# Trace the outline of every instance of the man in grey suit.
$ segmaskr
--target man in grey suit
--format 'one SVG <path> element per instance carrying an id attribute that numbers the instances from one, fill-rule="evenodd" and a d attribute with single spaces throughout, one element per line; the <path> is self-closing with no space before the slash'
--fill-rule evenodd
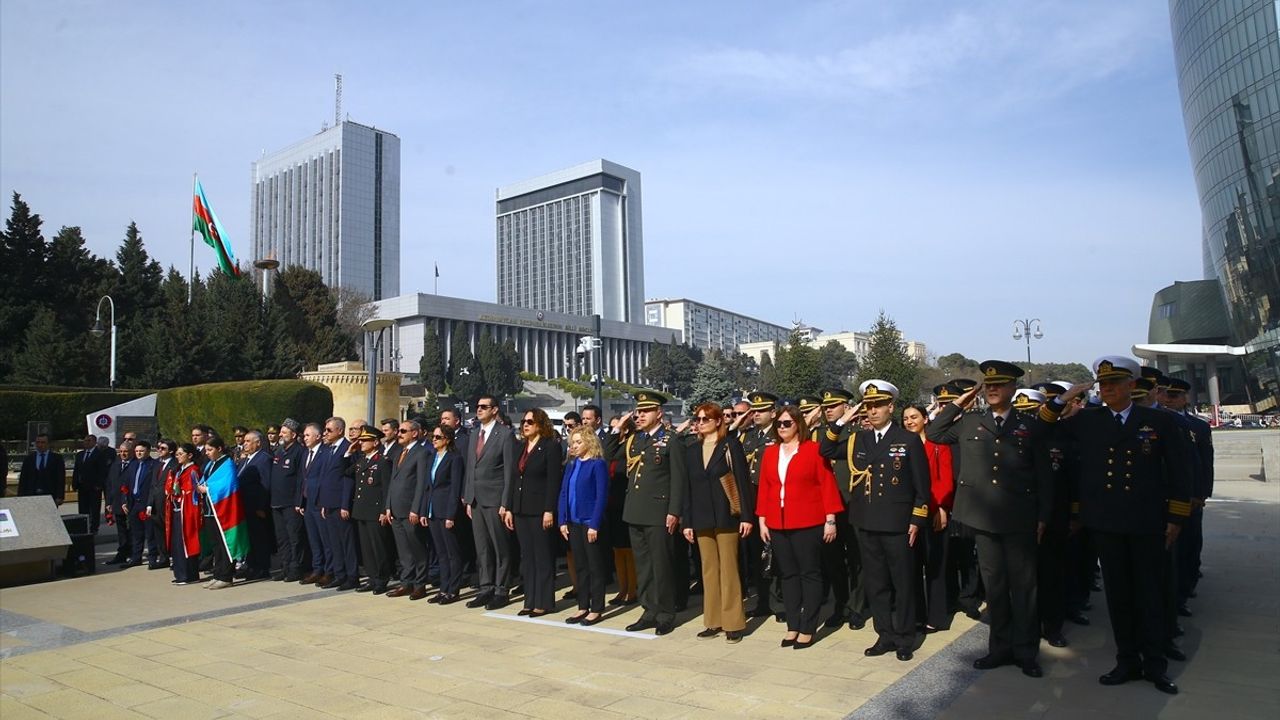
<path id="1" fill-rule="evenodd" d="M 427 480 L 431 462 L 430 454 L 419 440 L 422 428 L 416 420 L 400 422 L 397 432 L 400 451 L 393 462 L 392 474 L 386 497 L 385 517 L 391 524 L 401 565 L 401 585 L 387 593 L 388 598 L 408 596 L 412 602 L 426 597 L 428 577 L 428 556 L 418 515 L 413 510 L 419 506 Z"/>
<path id="2" fill-rule="evenodd" d="M 517 459 L 515 439 L 511 429 L 497 422 L 499 409 L 497 400 L 490 396 L 480 396 L 476 406 L 476 414 L 479 426 L 469 439 L 465 456 L 465 474 L 462 500 L 473 523 L 473 534 L 476 547 L 479 594 L 466 605 L 471 608 L 482 607 L 492 611 L 506 605 L 511 583 L 512 559 L 511 534 L 501 518 L 515 480 Z"/>

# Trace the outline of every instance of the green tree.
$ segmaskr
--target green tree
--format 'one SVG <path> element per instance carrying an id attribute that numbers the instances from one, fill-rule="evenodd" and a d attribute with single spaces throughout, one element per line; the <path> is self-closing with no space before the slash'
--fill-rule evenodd
<path id="1" fill-rule="evenodd" d="M 198 383 L 195 369 L 197 359 L 193 350 L 200 345 L 198 339 L 203 337 L 203 325 L 192 321 L 192 314 L 187 304 L 188 282 L 180 272 L 171 266 L 162 284 L 162 305 L 143 333 L 144 352 L 139 380 L 141 387 L 160 389 Z"/>
<path id="2" fill-rule="evenodd" d="M 118 364 L 118 373 L 121 387 L 141 387 L 141 375 L 146 372 L 139 359 L 145 357 L 145 329 L 153 321 L 162 301 L 163 271 L 159 263 L 150 258 L 136 223 L 132 222 L 127 226 L 125 236 L 116 254 L 116 273 L 109 285 L 109 293 L 115 304 L 118 329 L 118 346 L 120 357 L 132 360 Z"/>
<path id="3" fill-rule="evenodd" d="M 723 402 L 732 396 L 738 388 L 734 383 L 728 363 L 720 353 L 713 351 L 705 354 L 702 362 L 698 367 L 692 382 L 692 388 L 688 396 L 689 406 L 693 407 L 704 402 Z"/>
<path id="4" fill-rule="evenodd" d="M 320 273 L 297 266 L 290 266 L 278 272 L 269 305 L 279 305 L 278 316 L 269 325 L 273 331 L 282 329 L 291 342 L 284 342 L 279 335 L 272 340 L 278 351 L 282 349 L 299 357 L 304 369 L 315 369 L 319 364 L 355 359 L 359 337 L 350 335 L 350 329 L 343 330 L 338 321 L 338 306 L 335 293 L 325 286 Z"/>
<path id="5" fill-rule="evenodd" d="M 759 383 L 760 369 L 755 359 L 741 352 L 722 354 L 722 361 L 734 387 L 738 391 L 744 391 L 754 388 Z"/>
<path id="6" fill-rule="evenodd" d="M 26 330 L 24 344 L 14 360 L 13 381 L 19 384 L 42 385 L 64 385 L 79 386 L 85 384 L 85 379 L 74 363 L 66 363 L 65 358 L 71 351 L 68 341 L 52 310 L 42 307 L 35 312 Z"/>
<path id="7" fill-rule="evenodd" d="M 500 392 L 507 397 L 514 396 L 523 390 L 524 382 L 521 376 L 522 364 L 520 356 L 513 339 L 509 338 L 500 347 L 501 360 L 498 379 L 492 382 L 497 382 L 496 391 Z"/>
<path id="8" fill-rule="evenodd" d="M 4 268 L 8 281 L 0 283 L 0 337 L 6 340 L 0 343 L 0 378 L 7 378 L 12 374 L 15 357 L 20 348 L 15 339 L 24 338 L 37 310 L 43 305 L 42 299 L 48 283 L 47 268 L 48 247 L 42 234 L 42 221 L 39 215 L 34 213 L 15 191 L 12 196 L 12 209 L 4 231 L 0 233 L 0 267 Z"/>
<path id="9" fill-rule="evenodd" d="M 423 355 L 419 362 L 419 380 L 429 392 L 437 394 L 445 392 L 447 385 L 446 365 L 444 358 L 444 350 L 441 338 L 433 325 L 424 332 Z"/>
<path id="10" fill-rule="evenodd" d="M 486 392 L 486 384 L 481 366 L 469 348 L 464 344 L 453 360 L 456 373 L 450 384 L 450 391 L 457 397 L 467 403 L 472 403 L 482 394 Z"/>
<path id="11" fill-rule="evenodd" d="M 753 389 L 768 392 L 775 392 L 776 372 L 774 364 L 769 352 L 767 350 L 762 353 L 761 360 L 759 364 L 759 374 L 757 387 Z M 779 349 L 775 344 L 775 352 Z"/>
<path id="12" fill-rule="evenodd" d="M 778 348 L 776 361 L 774 365 L 774 392 L 789 398 L 794 398 L 800 395 L 816 393 L 821 388 L 823 377 L 820 352 L 802 341 L 797 332 L 793 333 L 786 348 Z"/>
<path id="13" fill-rule="evenodd" d="M 503 371 L 502 366 L 501 348 L 494 340 L 488 330 L 484 329 L 477 338 L 475 357 L 484 381 L 484 391 L 502 397 L 506 397 L 501 388 Z"/>
<path id="14" fill-rule="evenodd" d="M 899 388 L 899 400 L 904 403 L 914 402 L 918 399 L 919 385 L 919 369 L 916 362 L 907 354 L 906 348 L 895 322 L 882 309 L 870 332 L 871 337 L 867 355 L 859 370 L 858 377 L 859 384 L 867 379 L 880 379 L 889 381 Z"/>
<path id="15" fill-rule="evenodd" d="M 852 379 L 857 376 L 858 366 L 857 356 L 835 340 L 831 340 L 818 349 L 821 374 L 818 390 L 833 387 L 848 387 Z"/>
<path id="16" fill-rule="evenodd" d="M 227 275 L 216 269 L 210 276 L 201 297 L 194 304 L 194 315 L 202 323 L 203 341 L 200 345 L 198 368 L 205 383 L 251 379 L 258 374 L 264 357 L 263 340 L 264 327 L 259 294 L 253 283 Z"/>
<path id="17" fill-rule="evenodd" d="M 673 334 L 670 344 L 658 342 L 651 348 L 649 361 L 643 372 L 646 380 L 658 389 L 662 389 L 680 397 L 685 397 L 692 390 L 693 378 L 702 359 L 701 352 L 691 347 L 680 344 Z"/>

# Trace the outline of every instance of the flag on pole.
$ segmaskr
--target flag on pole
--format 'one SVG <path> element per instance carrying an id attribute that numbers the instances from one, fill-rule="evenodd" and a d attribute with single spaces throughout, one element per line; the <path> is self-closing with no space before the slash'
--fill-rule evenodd
<path id="1" fill-rule="evenodd" d="M 438 263 L 436 263 L 435 266 L 435 278 L 439 278 L 440 276 L 439 270 L 438 267 Z"/>
<path id="2" fill-rule="evenodd" d="M 205 243 L 215 251 L 221 271 L 231 277 L 240 277 L 241 273 L 224 230 L 216 215 L 209 205 L 201 184 L 197 178 L 195 185 L 193 201 L 193 230 L 200 233 Z"/>
<path id="3" fill-rule="evenodd" d="M 207 497 L 213 512 L 213 516 L 229 556 L 233 561 L 247 558 L 250 543 L 235 464 L 230 458 L 224 456 L 211 465 L 204 480 L 208 490 Z"/>

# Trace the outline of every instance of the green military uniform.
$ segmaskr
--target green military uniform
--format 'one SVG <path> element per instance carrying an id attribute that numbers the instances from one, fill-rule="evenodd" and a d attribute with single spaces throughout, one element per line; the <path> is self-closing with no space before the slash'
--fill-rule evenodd
<path id="1" fill-rule="evenodd" d="M 765 576 L 761 559 L 764 545 L 758 534 L 753 532 L 742 543 L 747 575 L 742 586 L 753 588 L 758 596 L 756 604 L 749 616 L 762 617 L 772 614 L 769 578 Z M 772 424 L 763 428 L 755 424 L 747 429 L 741 441 L 747 462 L 753 488 L 759 487 L 760 465 L 766 447 L 775 443 L 770 430 Z M 757 391 L 749 394 L 747 400 L 752 410 L 758 412 L 773 411 L 779 399 L 771 393 Z"/>
<path id="2" fill-rule="evenodd" d="M 833 627 L 847 617 L 852 629 L 861 629 L 869 613 L 869 605 L 863 585 L 861 557 L 856 534 L 850 524 L 847 512 L 836 515 L 837 539 L 823 546 L 823 578 L 831 585 L 834 602 L 833 613 L 826 626 Z M 843 504 L 849 507 L 852 472 L 845 451 L 849 438 L 858 430 L 856 421 L 842 426 L 824 422 L 815 429 L 821 454 L 831 462 Z M 844 405 L 852 399 L 852 394 L 842 388 L 830 388 L 822 391 L 821 405 L 824 409 Z"/>

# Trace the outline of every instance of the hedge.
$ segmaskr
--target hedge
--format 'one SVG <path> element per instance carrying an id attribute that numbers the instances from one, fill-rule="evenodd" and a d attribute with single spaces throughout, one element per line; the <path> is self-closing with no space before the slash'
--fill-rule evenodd
<path id="1" fill-rule="evenodd" d="M 182 440 L 189 437 L 190 427 L 196 424 L 208 424 L 229 439 L 232 425 L 263 429 L 271 425 L 277 425 L 287 417 L 302 422 L 322 422 L 333 414 L 333 398 L 329 389 L 317 383 L 299 380 L 258 380 L 205 384 L 160 390 L 157 400 L 157 415 L 162 436 Z"/>
<path id="2" fill-rule="evenodd" d="M 13 440 L 26 438 L 27 421 L 50 421 L 52 440 L 82 439 L 86 431 L 85 416 L 94 411 L 126 402 L 150 394 L 151 390 L 127 390 L 112 392 L 103 390 L 24 387 L 20 389 L 11 386 L 0 388 L 0 438 Z"/>

